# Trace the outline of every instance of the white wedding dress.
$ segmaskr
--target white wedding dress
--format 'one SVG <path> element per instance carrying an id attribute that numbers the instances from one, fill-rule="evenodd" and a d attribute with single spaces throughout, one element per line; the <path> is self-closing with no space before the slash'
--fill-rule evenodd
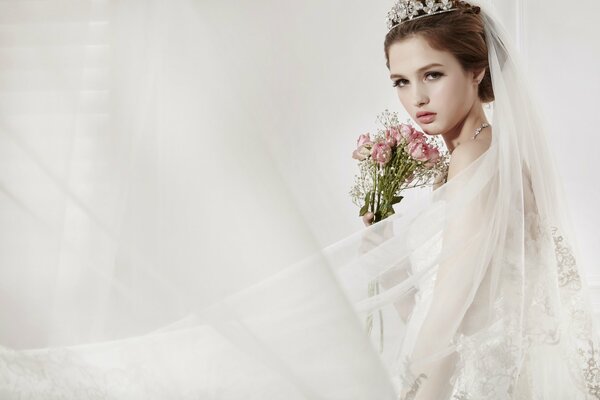
<path id="1" fill-rule="evenodd" d="M 530 178 L 525 173 L 525 204 L 529 205 L 525 222 L 525 242 L 526 253 L 525 268 L 527 272 L 526 287 L 521 289 L 507 284 L 495 308 L 497 321 L 484 330 L 471 335 L 469 325 L 478 326 L 482 317 L 478 306 L 484 299 L 475 299 L 463 321 L 459 334 L 454 337 L 458 359 L 450 381 L 452 387 L 448 398 L 454 400 L 481 399 L 500 399 L 510 393 L 513 400 L 558 399 L 581 399 L 600 398 L 600 356 L 594 326 L 588 293 L 584 289 L 574 255 L 558 229 L 542 221 L 537 210 L 530 208 L 534 201 Z M 431 303 L 437 277 L 435 271 L 419 282 L 411 315 L 402 338 L 401 350 L 390 366 L 398 392 L 407 393 L 405 399 L 411 399 L 410 389 L 417 390 L 425 379 L 414 376 L 407 368 L 408 361 Z M 433 236 L 412 252 L 410 260 L 412 274 L 416 273 L 436 259 L 442 248 L 443 236 Z M 432 212 L 415 219 L 414 225 L 432 224 L 431 218 L 443 219 L 444 203 L 431 207 Z M 514 304 L 513 300 L 520 299 L 515 290 L 522 290 L 528 293 L 524 304 Z M 519 272 L 505 267 L 506 282 L 511 282 L 510 273 L 518 277 Z M 515 311 L 512 318 L 507 318 L 510 308 L 527 310 L 523 316 Z M 554 285 L 558 282 L 560 290 L 557 299 Z M 412 242 L 409 229 L 408 244 Z"/>

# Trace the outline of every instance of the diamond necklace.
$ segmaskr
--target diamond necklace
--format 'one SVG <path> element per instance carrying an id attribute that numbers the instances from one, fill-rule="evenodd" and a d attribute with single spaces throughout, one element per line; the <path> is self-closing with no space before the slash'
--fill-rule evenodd
<path id="1" fill-rule="evenodd" d="M 482 129 L 491 126 L 487 123 L 483 123 L 481 127 L 480 127 L 475 130 L 475 134 L 473 135 L 472 139 L 475 139 L 479 133 L 480 133 Z"/>
<path id="2" fill-rule="evenodd" d="M 472 138 L 473 140 L 478 136 L 482 129 L 483 129 L 490 126 L 488 123 L 483 123 L 480 127 L 476 129 L 474 134 Z M 447 183 L 448 177 L 448 172 L 447 170 L 444 176 L 443 183 Z M 457 148 L 455 146 L 455 148 L 450 154 Z"/>
<path id="3" fill-rule="evenodd" d="M 488 123 L 483 123 L 480 127 L 476 129 L 474 134 L 472 137 L 473 140 L 478 136 L 482 129 L 483 129 L 490 126 Z M 449 153 L 452 154 L 454 150 L 458 147 L 458 145 Z"/>

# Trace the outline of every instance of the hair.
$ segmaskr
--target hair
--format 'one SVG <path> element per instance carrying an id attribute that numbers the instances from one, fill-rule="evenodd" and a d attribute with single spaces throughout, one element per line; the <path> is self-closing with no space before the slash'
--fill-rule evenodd
<path id="1" fill-rule="evenodd" d="M 480 14 L 480 7 L 471 5 L 462 1 L 458 1 L 458 10 L 433 15 L 404 22 L 390 30 L 385 37 L 384 48 L 387 67 L 389 71 L 389 50 L 392 44 L 419 35 L 423 37 L 431 47 L 437 50 L 449 52 L 454 55 L 465 71 L 479 71 L 485 68 L 485 74 L 478 88 L 478 96 L 483 103 L 489 103 L 495 100 L 489 67 L 488 54 L 488 48 L 486 43 L 483 19 Z"/>

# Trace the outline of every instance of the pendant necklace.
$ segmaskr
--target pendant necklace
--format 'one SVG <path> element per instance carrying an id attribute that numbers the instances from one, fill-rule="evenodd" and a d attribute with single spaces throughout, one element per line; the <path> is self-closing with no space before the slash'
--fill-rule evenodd
<path id="1" fill-rule="evenodd" d="M 488 123 L 483 123 L 480 127 L 476 129 L 474 134 L 472 138 L 473 140 L 478 136 L 482 129 L 483 129 L 490 126 Z M 448 178 L 448 173 L 446 170 L 446 173 L 444 177 L 444 183 L 446 183 Z M 453 150 L 450 154 L 452 154 Z M 455 148 L 456 150 L 456 147 Z"/>

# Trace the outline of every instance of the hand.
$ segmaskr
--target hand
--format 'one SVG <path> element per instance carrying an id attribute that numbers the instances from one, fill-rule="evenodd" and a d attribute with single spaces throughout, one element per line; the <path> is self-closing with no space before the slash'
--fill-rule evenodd
<path id="1" fill-rule="evenodd" d="M 374 213 L 370 212 L 366 212 L 362 217 L 362 218 L 364 225 L 368 227 L 368 226 L 372 225 L 374 217 Z"/>

